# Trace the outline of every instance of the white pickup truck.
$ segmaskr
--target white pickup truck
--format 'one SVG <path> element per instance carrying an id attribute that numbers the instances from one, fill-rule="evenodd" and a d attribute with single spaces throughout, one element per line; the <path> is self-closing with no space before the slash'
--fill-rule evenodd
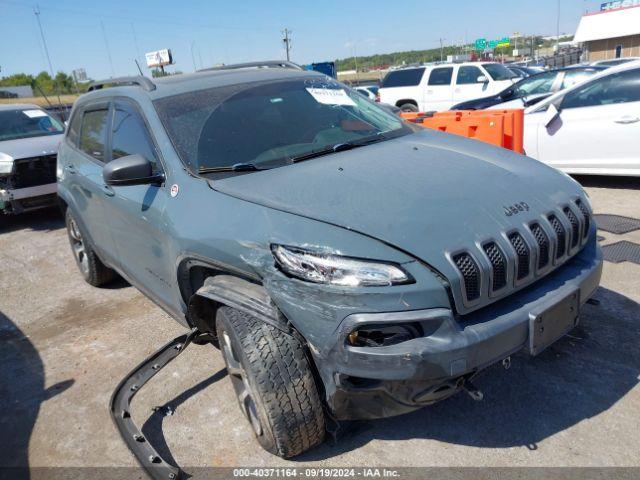
<path id="1" fill-rule="evenodd" d="M 502 64 L 486 62 L 472 62 L 455 64 L 440 64 L 406 68 L 390 71 L 385 77 L 379 90 L 380 102 L 396 106 L 405 111 L 439 111 L 448 110 L 454 105 L 463 101 L 494 95 L 502 91 L 519 78 Z"/>

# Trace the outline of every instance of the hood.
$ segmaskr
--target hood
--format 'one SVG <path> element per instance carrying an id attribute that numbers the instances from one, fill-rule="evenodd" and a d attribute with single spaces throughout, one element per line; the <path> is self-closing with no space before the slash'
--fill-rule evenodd
<path id="1" fill-rule="evenodd" d="M 210 182 L 215 190 L 258 204 L 336 225 L 371 236 L 396 247 L 427 263 L 451 280 L 456 274 L 446 254 L 469 248 L 488 239 L 498 239 L 504 233 L 553 210 L 582 194 L 581 187 L 567 176 L 537 161 L 510 151 L 465 138 L 425 129 L 399 138 L 282 167 Z M 527 209 L 514 214 L 511 207 L 525 204 Z"/>
<path id="2" fill-rule="evenodd" d="M 62 134 L 50 135 L 3 141 L 0 141 L 0 154 L 5 154 L 15 160 L 23 158 L 36 157 L 46 155 L 56 154 L 60 143 L 64 135 Z"/>

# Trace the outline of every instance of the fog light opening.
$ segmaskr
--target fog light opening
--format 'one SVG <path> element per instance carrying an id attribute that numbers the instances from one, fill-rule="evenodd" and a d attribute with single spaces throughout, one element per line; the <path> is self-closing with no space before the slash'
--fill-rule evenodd
<path id="1" fill-rule="evenodd" d="M 361 347 L 378 347 L 394 345 L 416 338 L 420 337 L 424 334 L 419 323 L 407 323 L 405 324 L 383 325 L 371 325 L 360 327 L 354 330 L 347 335 L 347 344 L 352 346 Z"/>

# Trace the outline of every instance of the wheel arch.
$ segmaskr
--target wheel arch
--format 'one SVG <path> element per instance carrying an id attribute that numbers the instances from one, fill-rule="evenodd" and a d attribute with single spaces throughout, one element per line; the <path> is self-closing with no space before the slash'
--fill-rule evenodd
<path id="1" fill-rule="evenodd" d="M 400 107 L 405 104 L 412 104 L 416 106 L 417 108 L 418 104 L 417 101 L 413 99 L 400 99 L 402 100 L 398 100 L 395 105 L 396 107 Z"/>
<path id="2" fill-rule="evenodd" d="M 251 315 L 279 329 L 286 333 L 290 333 L 290 327 L 286 319 L 274 303 L 259 278 L 233 268 L 195 257 L 190 257 L 182 260 L 178 268 L 178 283 L 183 301 L 187 306 L 187 318 L 190 324 L 201 331 L 215 335 L 215 320 L 217 309 L 224 305 L 232 307 Z"/>

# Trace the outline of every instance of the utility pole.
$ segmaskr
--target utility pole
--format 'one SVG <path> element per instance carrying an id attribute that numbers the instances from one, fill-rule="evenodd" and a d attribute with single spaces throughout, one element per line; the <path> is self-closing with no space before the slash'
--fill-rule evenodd
<path id="1" fill-rule="evenodd" d="M 291 38 L 290 36 L 292 32 L 286 28 L 282 31 L 283 36 L 282 40 L 285 48 L 287 61 L 290 61 Z"/>
<path id="2" fill-rule="evenodd" d="M 44 35 L 43 30 L 40 19 L 40 11 L 39 6 L 36 5 L 34 8 L 34 13 L 36 17 L 40 32 L 46 56 L 48 63 L 50 74 L 53 80 L 55 75 L 54 72 L 51 61 L 46 41 Z"/>
<path id="3" fill-rule="evenodd" d="M 107 38 L 106 32 L 103 21 L 101 20 L 100 22 L 104 40 L 110 66 L 111 74 L 111 78 L 115 78 L 115 73 L 113 63 L 109 46 Z"/>
<path id="4" fill-rule="evenodd" d="M 557 28 L 556 49 L 556 54 L 559 54 L 559 50 L 560 28 L 560 0 L 557 0 Z"/>
<path id="5" fill-rule="evenodd" d="M 48 64 L 50 72 L 50 74 L 55 86 L 55 76 L 47 45 L 43 31 L 40 19 L 40 10 L 38 4 L 34 9 L 34 14 L 36 17 L 40 32 L 43 44 L 44 49 Z M 59 89 L 56 87 L 57 93 L 58 102 L 61 103 L 59 93 Z"/>
<path id="6" fill-rule="evenodd" d="M 439 39 L 440 43 L 440 62 L 443 62 L 443 38 L 441 38 Z"/>
<path id="7" fill-rule="evenodd" d="M 195 42 L 195 40 L 191 42 L 190 47 L 191 54 L 194 71 L 194 72 L 197 71 L 196 62 L 193 49 Z"/>

